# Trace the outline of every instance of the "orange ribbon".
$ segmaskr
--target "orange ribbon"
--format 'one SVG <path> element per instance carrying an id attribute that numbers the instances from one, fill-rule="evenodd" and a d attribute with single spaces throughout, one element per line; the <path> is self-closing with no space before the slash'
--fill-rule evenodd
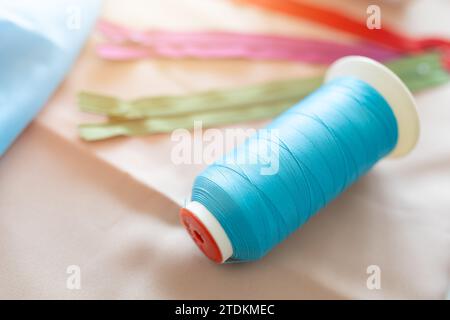
<path id="1" fill-rule="evenodd" d="M 403 35 L 385 27 L 382 29 L 370 29 L 362 22 L 330 9 L 324 8 L 301 2 L 290 0 L 234 0 L 234 2 L 251 4 L 273 11 L 319 23 L 326 26 L 358 36 L 368 41 L 372 41 L 403 53 L 416 53 L 428 49 L 441 49 L 445 55 L 444 62 L 447 68 L 450 68 L 450 40 L 437 38 L 414 39 Z"/>

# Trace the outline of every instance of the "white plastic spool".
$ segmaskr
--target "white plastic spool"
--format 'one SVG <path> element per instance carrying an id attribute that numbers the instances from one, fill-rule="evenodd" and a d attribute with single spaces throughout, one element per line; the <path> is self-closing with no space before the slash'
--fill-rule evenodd
<path id="1" fill-rule="evenodd" d="M 416 145 L 419 135 L 419 119 L 417 114 L 415 101 L 411 93 L 401 79 L 385 66 L 373 60 L 366 57 L 354 56 L 350 56 L 339 59 L 331 65 L 326 74 L 325 83 L 337 78 L 347 76 L 357 78 L 367 83 L 377 90 L 385 99 L 392 109 L 397 121 L 398 127 L 398 141 L 396 146 L 389 156 L 394 157 L 398 157 L 403 156 L 410 152 Z"/>
<path id="2" fill-rule="evenodd" d="M 339 59 L 331 65 L 326 74 L 325 79 L 325 83 L 340 77 L 353 77 L 361 80 L 367 83 L 377 90 L 385 99 L 392 109 L 397 120 L 398 128 L 398 141 L 396 146 L 389 156 L 394 157 L 404 156 L 412 150 L 416 144 L 419 136 L 419 121 L 414 99 L 411 93 L 404 83 L 393 72 L 383 65 L 369 58 L 358 56 L 350 56 Z M 222 263 L 229 259 L 233 254 L 232 244 L 224 229 L 212 213 L 204 206 L 200 203 L 194 201 L 188 204 L 186 208 L 182 208 L 180 216 L 183 223 L 199 247 L 207 257 L 216 262 Z"/>

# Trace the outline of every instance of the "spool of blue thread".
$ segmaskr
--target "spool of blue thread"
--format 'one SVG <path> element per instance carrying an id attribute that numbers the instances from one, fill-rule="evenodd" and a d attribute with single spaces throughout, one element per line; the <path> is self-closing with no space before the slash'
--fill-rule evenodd
<path id="1" fill-rule="evenodd" d="M 205 170 L 194 182 L 192 200 L 180 213 L 181 221 L 197 245 L 208 258 L 219 263 L 230 261 L 246 261 L 258 259 L 306 222 L 310 216 L 319 210 L 367 171 L 384 156 L 397 157 L 405 155 L 413 149 L 419 136 L 419 123 L 413 96 L 400 79 L 383 65 L 364 57 L 345 57 L 335 62 L 328 70 L 324 86 L 276 119 L 267 129 L 280 129 L 280 136 L 276 143 L 281 149 L 279 171 L 273 175 L 261 176 L 254 169 L 261 166 L 226 162 L 231 157 L 237 158 L 255 143 L 271 139 L 257 136 L 250 138 L 246 143 Z"/>

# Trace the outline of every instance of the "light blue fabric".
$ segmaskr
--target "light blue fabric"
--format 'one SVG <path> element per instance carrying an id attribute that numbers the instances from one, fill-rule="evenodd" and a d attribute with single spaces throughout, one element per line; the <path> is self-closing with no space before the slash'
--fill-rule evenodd
<path id="1" fill-rule="evenodd" d="M 100 0 L 0 0 L 0 156 L 2 156 L 13 141 L 41 109 L 68 71 L 82 46 L 94 23 L 100 6 Z"/>

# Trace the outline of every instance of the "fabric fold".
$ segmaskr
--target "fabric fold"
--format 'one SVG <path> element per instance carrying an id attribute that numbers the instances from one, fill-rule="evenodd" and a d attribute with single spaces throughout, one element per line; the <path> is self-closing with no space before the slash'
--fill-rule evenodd
<path id="1" fill-rule="evenodd" d="M 43 1 L 23 0 L 14 1 L 0 0 L 0 7 L 0 73 L 0 157 L 4 154 L 9 146 L 39 111 L 65 76 L 76 57 L 89 33 L 99 11 L 100 1 L 96 0 L 47 0 Z"/>

